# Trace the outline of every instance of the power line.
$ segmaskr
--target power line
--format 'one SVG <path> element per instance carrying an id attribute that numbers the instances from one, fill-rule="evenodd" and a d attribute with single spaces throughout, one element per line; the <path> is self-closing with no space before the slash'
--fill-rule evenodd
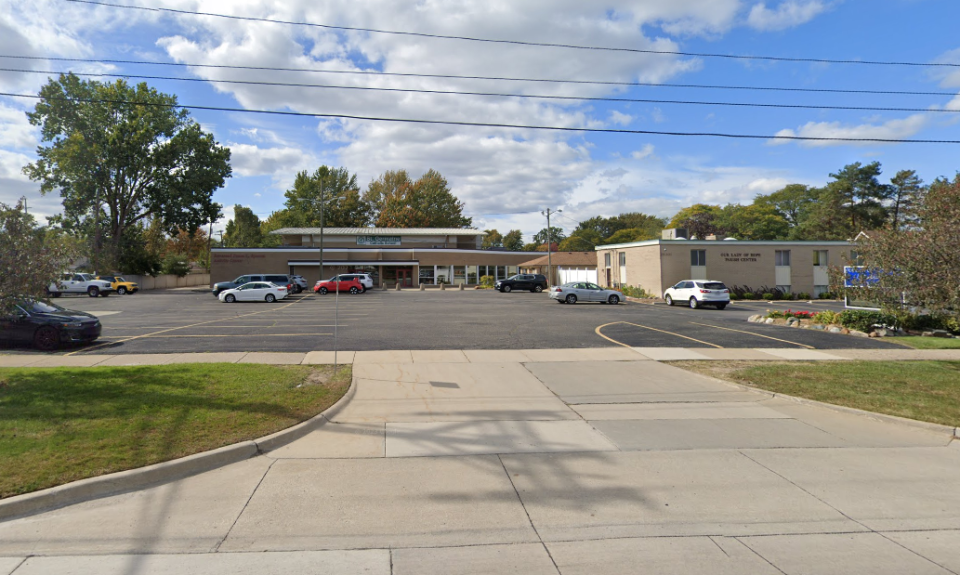
<path id="1" fill-rule="evenodd" d="M 70 101 L 80 103 L 97 103 L 172 108 L 191 110 L 216 111 L 298 117 L 325 118 L 430 125 L 440 125 L 572 132 L 693 137 L 712 137 L 732 139 L 745 139 L 799 141 L 826 141 L 849 142 L 950 144 L 960 144 L 960 140 L 903 139 L 891 138 L 810 137 L 812 136 L 740 134 L 715 132 L 688 132 L 594 128 L 513 124 L 382 117 L 339 114 L 250 109 L 228 107 L 140 102 L 122 100 L 75 98 L 49 98 L 48 100 Z M 37 95 L 0 92 L 0 96 L 34 99 L 43 99 Z"/>
<path id="2" fill-rule="evenodd" d="M 605 85 L 610 86 L 701 89 L 819 93 L 886 95 L 955 96 L 957 92 L 929 91 L 881 90 L 788 87 L 667 83 L 590 80 L 506 77 L 465 75 L 408 73 L 367 70 L 334 70 L 314 68 L 298 68 L 187 63 L 116 59 L 94 59 L 16 55 L 0 54 L 0 58 L 42 61 L 141 65 L 217 69 L 333 74 L 446 79 L 454 79 L 538 83 L 547 83 L 581 85 Z"/>
<path id="3" fill-rule="evenodd" d="M 294 83 L 258 81 L 192 78 L 130 74 L 60 72 L 24 69 L 0 68 L 2 72 L 45 74 L 61 74 L 68 73 L 76 76 L 95 77 L 130 78 L 192 82 L 302 88 L 334 89 L 363 91 L 476 96 L 488 97 L 572 101 L 592 101 L 638 103 L 764 108 L 860 111 L 960 113 L 960 109 L 933 108 L 883 107 L 798 104 L 784 104 L 708 101 L 669 100 L 663 99 L 599 97 L 579 96 L 544 95 L 507 93 L 395 88 L 324 84 Z"/>
<path id="4" fill-rule="evenodd" d="M 918 62 L 787 57 L 777 56 L 759 56 L 712 53 L 581 45 L 484 38 L 368 28 L 343 26 L 257 17 L 243 16 L 168 8 L 146 7 L 111 3 L 92 0 L 65 0 L 68 2 L 134 10 L 161 12 L 183 15 L 204 16 L 243 21 L 261 22 L 335 30 L 438 39 L 527 46 L 598 51 L 603 51 L 713 58 L 791 62 L 897 66 L 930 67 L 960 67 L 960 63 L 926 63 Z"/>

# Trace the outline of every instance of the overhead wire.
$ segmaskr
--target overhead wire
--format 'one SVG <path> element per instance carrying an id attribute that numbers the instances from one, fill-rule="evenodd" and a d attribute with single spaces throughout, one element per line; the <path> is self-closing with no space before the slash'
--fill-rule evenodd
<path id="1" fill-rule="evenodd" d="M 95 0 L 64 0 L 68 2 L 123 9 L 159 12 L 184 15 L 213 17 L 241 21 L 260 22 L 334 30 L 437 39 L 513 45 L 581 50 L 621 52 L 643 54 L 664 55 L 742 60 L 863 65 L 960 68 L 960 63 L 944 62 L 924 62 L 798 57 L 691 52 L 674 50 L 660 50 L 620 47 L 583 45 L 486 38 L 416 32 L 345 26 L 268 18 L 186 10 L 162 7 L 153 7 L 111 3 Z"/>
<path id="2" fill-rule="evenodd" d="M 702 89 L 786 92 L 879 95 L 955 96 L 956 92 L 938 91 L 879 90 L 863 89 L 817 88 L 676 83 L 667 83 L 545 78 L 532 78 L 493 76 L 391 72 L 372 70 L 336 70 L 317 68 L 300 68 L 265 66 L 247 66 L 220 64 L 208 64 L 184 62 L 167 62 L 144 60 L 77 58 L 0 54 L 0 59 L 13 59 L 39 61 L 158 66 L 255 71 L 288 72 L 351 75 L 356 75 L 492 81 L 504 82 L 549 83 L 579 85 L 604 85 L 609 86 Z"/>
<path id="3" fill-rule="evenodd" d="M 177 104 L 164 104 L 153 102 L 141 102 L 94 98 L 57 98 L 55 99 L 84 103 L 97 103 L 172 108 L 191 110 L 218 111 L 253 114 L 337 119 L 429 125 L 442 125 L 570 132 L 669 136 L 688 137 L 713 137 L 729 139 L 781 140 L 788 141 L 820 141 L 931 144 L 960 144 L 960 140 L 950 140 L 852 137 L 818 137 L 780 134 L 770 135 L 726 133 L 722 132 L 689 132 L 560 126 L 527 125 L 503 123 L 380 117 L 345 114 L 319 113 L 212 106 Z M 0 92 L 0 96 L 33 99 L 43 99 L 40 95 Z"/>
<path id="4" fill-rule="evenodd" d="M 281 87 L 328 89 L 383 92 L 429 94 L 434 95 L 452 95 L 566 101 L 585 101 L 687 105 L 791 109 L 859 111 L 960 113 L 960 109 L 930 107 L 926 108 L 796 104 L 677 100 L 645 98 L 635 98 L 547 95 L 447 90 L 440 90 L 321 84 L 259 81 L 260 80 L 228 80 L 144 75 L 138 74 L 94 72 L 88 73 L 68 71 L 52 71 L 5 68 L 0 67 L 0 72 L 44 74 L 70 74 L 87 77 L 130 78 L 190 82 Z"/>

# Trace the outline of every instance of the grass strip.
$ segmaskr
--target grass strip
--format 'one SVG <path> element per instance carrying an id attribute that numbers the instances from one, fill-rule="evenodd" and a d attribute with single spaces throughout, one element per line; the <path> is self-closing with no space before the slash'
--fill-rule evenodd
<path id="1" fill-rule="evenodd" d="M 0 369 L 0 479 L 0 499 L 85 478 L 157 463 L 264 436 L 308 419 L 335 403 L 348 390 L 352 374 L 349 366 L 334 373 L 332 366 L 280 366 L 249 364 L 182 364 L 158 366 L 31 369 Z"/>
<path id="2" fill-rule="evenodd" d="M 896 343 L 901 344 L 916 349 L 960 349 L 960 339 L 954 338 L 923 337 L 919 336 L 900 336 L 890 340 Z"/>
<path id="3" fill-rule="evenodd" d="M 880 413 L 951 426 L 960 426 L 960 362 L 942 361 L 877 362 L 869 361 L 815 362 L 704 361 L 669 362 L 681 368 L 725 380 L 783 394 Z"/>

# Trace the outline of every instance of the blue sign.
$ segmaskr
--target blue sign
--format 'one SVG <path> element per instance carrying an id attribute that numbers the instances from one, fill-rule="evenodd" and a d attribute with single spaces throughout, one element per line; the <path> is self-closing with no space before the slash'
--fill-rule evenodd
<path id="1" fill-rule="evenodd" d="M 880 278 L 877 274 L 877 271 L 861 266 L 844 266 L 844 285 L 849 288 L 866 287 L 875 287 L 880 283 Z"/>

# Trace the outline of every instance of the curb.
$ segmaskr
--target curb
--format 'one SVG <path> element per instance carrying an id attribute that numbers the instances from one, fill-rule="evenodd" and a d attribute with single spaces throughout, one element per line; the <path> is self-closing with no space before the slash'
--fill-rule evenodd
<path id="1" fill-rule="evenodd" d="M 356 395 L 356 379 L 352 378 L 350 386 L 344 395 L 334 404 L 313 418 L 259 439 L 245 441 L 177 459 L 101 476 L 88 478 L 35 492 L 0 500 L 0 521 L 8 520 L 36 514 L 87 501 L 132 491 L 184 478 L 231 464 L 243 461 L 276 449 L 304 436 L 327 423 Z"/>

